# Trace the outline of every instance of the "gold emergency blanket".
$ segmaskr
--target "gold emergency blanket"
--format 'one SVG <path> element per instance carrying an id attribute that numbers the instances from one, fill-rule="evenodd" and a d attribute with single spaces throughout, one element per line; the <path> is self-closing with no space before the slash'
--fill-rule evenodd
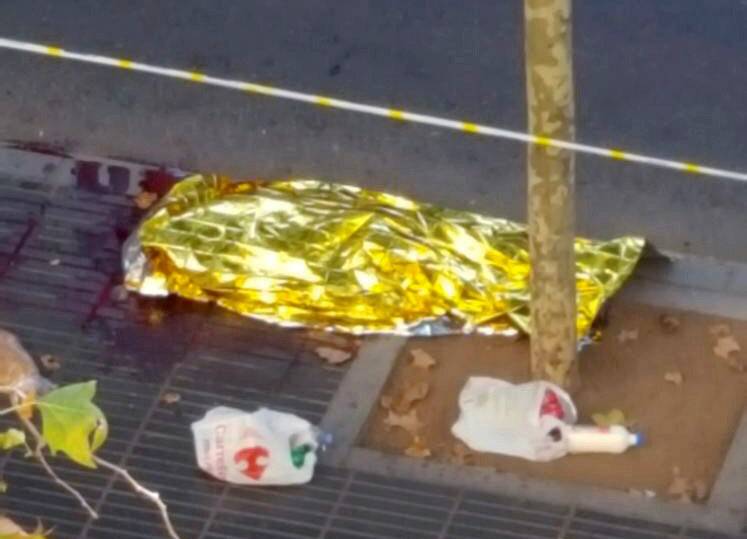
<path id="1" fill-rule="evenodd" d="M 529 259 L 526 227 L 512 222 L 417 202 L 399 196 L 313 180 L 235 183 L 219 176 L 197 175 L 179 181 L 148 215 L 125 247 L 126 287 L 147 295 L 175 294 L 198 301 L 213 301 L 240 314 L 285 326 L 304 326 L 358 333 L 382 332 L 425 334 L 480 331 L 490 333 L 529 329 Z M 579 337 L 586 335 L 602 303 L 620 287 L 633 270 L 644 248 L 643 238 L 625 237 L 607 242 L 576 239 Z"/>

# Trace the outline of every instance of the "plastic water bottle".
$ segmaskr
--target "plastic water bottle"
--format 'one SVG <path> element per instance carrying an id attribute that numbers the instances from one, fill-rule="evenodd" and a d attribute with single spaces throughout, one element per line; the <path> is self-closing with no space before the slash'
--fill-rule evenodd
<path id="1" fill-rule="evenodd" d="M 333 441 L 333 436 L 331 433 L 323 431 L 317 427 L 313 427 L 313 431 L 314 437 L 317 442 L 320 451 L 324 452 L 328 447 L 332 445 Z"/>
<path id="2" fill-rule="evenodd" d="M 582 453 L 622 453 L 630 447 L 638 447 L 644 444 L 644 436 L 640 433 L 632 433 L 622 426 L 614 425 L 609 427 L 583 426 L 570 426 L 565 433 L 568 452 L 573 454 Z"/>

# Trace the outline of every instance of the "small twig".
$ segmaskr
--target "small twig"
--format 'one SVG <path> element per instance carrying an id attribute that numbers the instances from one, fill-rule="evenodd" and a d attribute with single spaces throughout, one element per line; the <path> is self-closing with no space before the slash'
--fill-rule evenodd
<path id="1" fill-rule="evenodd" d="M 4 394 L 12 398 L 18 398 L 22 399 L 26 397 L 26 393 L 17 387 L 17 385 L 2 385 L 0 388 L 0 394 Z"/>
<path id="2" fill-rule="evenodd" d="M 16 405 L 0 410 L 0 416 L 4 416 L 11 413 L 15 412 L 32 407 L 34 403 L 24 403 Z"/>
<path id="3" fill-rule="evenodd" d="M 98 514 L 78 491 L 68 483 L 58 476 L 56 472 L 51 467 L 44 456 L 42 451 L 46 445 L 44 438 L 39 432 L 34 424 L 27 418 L 19 416 L 25 427 L 31 434 L 35 440 L 36 444 L 33 455 L 42 465 L 50 477 L 59 485 L 77 499 L 80 504 L 89 514 L 94 519 L 98 519 Z"/>
<path id="4" fill-rule="evenodd" d="M 122 468 L 95 455 L 93 457 L 95 463 L 114 472 L 127 481 L 136 492 L 150 501 L 159 509 L 164 524 L 169 534 L 172 539 L 181 539 L 174 528 L 171 522 L 166 504 L 162 501 L 158 492 L 152 491 L 147 489 L 134 479 L 126 469 Z"/>

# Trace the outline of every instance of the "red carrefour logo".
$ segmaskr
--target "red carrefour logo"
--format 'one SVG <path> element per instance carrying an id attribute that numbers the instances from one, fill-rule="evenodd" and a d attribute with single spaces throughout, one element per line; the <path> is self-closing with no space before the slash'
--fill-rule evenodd
<path id="1" fill-rule="evenodd" d="M 254 480 L 259 480 L 262 476 L 267 466 L 264 464 L 259 462 L 260 459 L 267 459 L 269 456 L 267 449 L 261 446 L 254 446 L 256 447 L 245 448 L 236 452 L 234 456 L 234 461 L 236 464 L 245 463 L 245 468 L 241 470 L 243 474 Z"/>
<path id="2" fill-rule="evenodd" d="M 541 405 L 540 416 L 550 415 L 562 420 L 565 418 L 565 413 L 558 397 L 555 392 L 549 389 L 546 389 Z"/>

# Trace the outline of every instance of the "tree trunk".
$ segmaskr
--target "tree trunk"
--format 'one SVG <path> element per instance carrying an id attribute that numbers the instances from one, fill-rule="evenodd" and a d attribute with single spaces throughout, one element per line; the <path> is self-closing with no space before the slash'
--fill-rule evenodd
<path id="1" fill-rule="evenodd" d="M 531 265 L 531 370 L 535 378 L 548 380 L 567 388 L 576 381 L 577 369 L 575 360 L 577 344 L 574 243 L 574 153 L 547 146 L 541 139 L 528 147 L 528 206 Z M 571 0 L 525 0 L 525 47 L 529 128 L 536 136 L 570 140 L 574 138 L 574 101 L 572 67 L 571 22 Z"/>

